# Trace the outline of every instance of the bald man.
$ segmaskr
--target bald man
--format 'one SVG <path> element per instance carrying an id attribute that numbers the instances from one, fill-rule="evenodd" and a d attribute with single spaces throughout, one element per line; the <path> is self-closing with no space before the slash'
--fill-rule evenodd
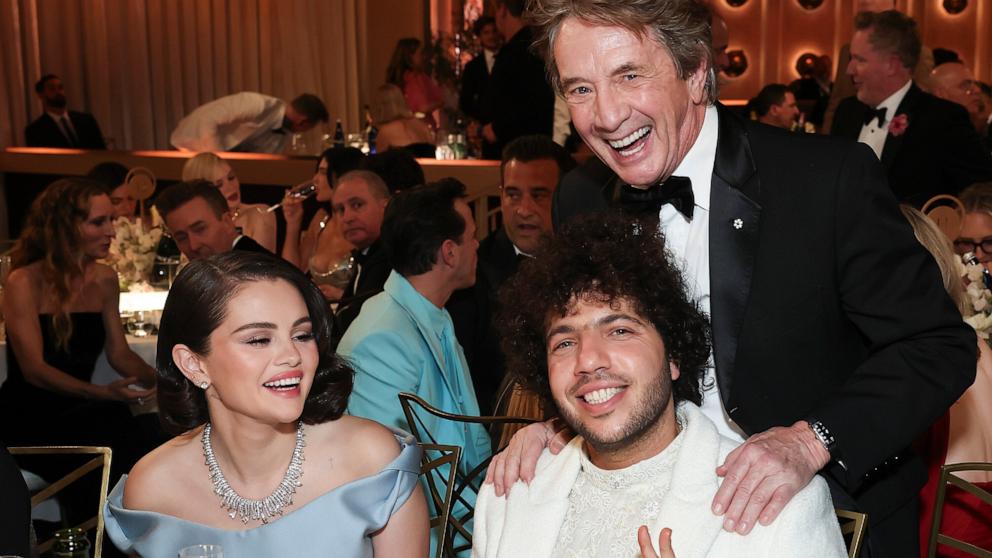
<path id="1" fill-rule="evenodd" d="M 982 96 L 972 73 L 968 67 L 959 62 L 948 62 L 935 67 L 930 76 L 931 87 L 932 93 L 936 96 L 960 105 L 967 110 L 970 118 L 977 131 L 981 132 L 988 126 L 985 121 L 987 112 Z"/>

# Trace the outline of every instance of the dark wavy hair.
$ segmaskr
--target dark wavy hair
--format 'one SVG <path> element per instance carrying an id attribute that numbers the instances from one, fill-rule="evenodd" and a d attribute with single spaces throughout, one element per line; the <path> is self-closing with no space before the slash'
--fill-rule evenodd
<path id="1" fill-rule="evenodd" d="M 667 257 L 656 219 L 638 219 L 614 211 L 577 217 L 537 252 L 535 258 L 525 261 L 501 289 L 497 323 L 507 368 L 518 382 L 541 397 L 547 405 L 554 405 L 549 386 L 546 336 L 551 319 L 565 315 L 574 308 L 575 300 L 590 300 L 616 305 L 622 300 L 629 302 L 636 313 L 651 322 L 663 340 L 668 358 L 679 366 L 680 376 L 673 383 L 673 398 L 676 403 L 685 400 L 700 404 L 702 399 L 700 383 L 710 352 L 710 332 L 707 318 L 688 297 L 683 277 Z"/>
<path id="2" fill-rule="evenodd" d="M 421 47 L 422 43 L 418 38 L 407 37 L 399 39 L 395 47 L 389 64 L 386 73 L 386 83 L 393 84 L 403 89 L 404 85 L 404 75 L 407 70 L 415 70 L 412 61 L 413 54 Z"/>
<path id="3" fill-rule="evenodd" d="M 228 303 L 246 282 L 282 280 L 296 287 L 306 303 L 318 349 L 319 359 L 313 384 L 306 400 L 300 420 L 306 424 L 317 424 L 337 419 L 344 413 L 353 383 L 353 371 L 348 364 L 336 355 L 331 336 L 332 316 L 321 292 L 301 271 L 284 260 L 269 254 L 240 251 L 232 251 L 205 259 L 193 261 L 179 273 L 170 291 L 161 317 L 156 362 L 160 419 L 165 430 L 173 434 L 180 434 L 207 422 L 209 418 L 205 392 L 184 376 L 173 360 L 172 349 L 176 344 L 183 344 L 199 355 L 208 355 L 210 351 L 210 335 L 226 318 Z"/>

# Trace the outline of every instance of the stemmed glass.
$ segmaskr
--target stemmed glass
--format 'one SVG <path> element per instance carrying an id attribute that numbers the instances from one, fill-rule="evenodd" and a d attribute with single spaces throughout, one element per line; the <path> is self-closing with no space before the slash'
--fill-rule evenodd
<path id="1" fill-rule="evenodd" d="M 291 197 L 301 199 L 305 199 L 316 193 L 316 184 L 312 181 L 308 181 L 294 187 L 288 194 Z M 270 213 L 274 211 L 282 206 L 282 202 L 270 206 L 264 210 L 258 209 L 265 212 Z"/>

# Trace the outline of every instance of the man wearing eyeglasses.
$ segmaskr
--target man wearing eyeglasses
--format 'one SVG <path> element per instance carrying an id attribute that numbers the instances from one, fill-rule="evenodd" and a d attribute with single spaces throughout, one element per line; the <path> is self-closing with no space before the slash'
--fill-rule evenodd
<path id="1" fill-rule="evenodd" d="M 518 138 L 507 145 L 502 154 L 501 169 L 500 204 L 504 225 L 481 242 L 478 253 L 480 270 L 486 275 L 493 289 L 497 289 L 506 279 L 516 271 L 520 259 L 531 256 L 544 238 L 552 234 L 551 204 L 553 195 L 561 177 L 575 166 L 574 162 L 561 146 L 554 143 L 549 136 L 531 135 Z"/>

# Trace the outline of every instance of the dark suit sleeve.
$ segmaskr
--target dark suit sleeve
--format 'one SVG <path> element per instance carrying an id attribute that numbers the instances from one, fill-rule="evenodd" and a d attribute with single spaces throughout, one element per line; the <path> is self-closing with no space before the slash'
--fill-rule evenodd
<path id="1" fill-rule="evenodd" d="M 38 124 L 38 120 L 25 127 L 25 142 L 27 147 L 46 147 L 43 132 Z"/>
<path id="2" fill-rule="evenodd" d="M 907 222 L 900 213 L 881 170 L 867 146 L 851 144 L 846 160 L 838 161 L 840 167 L 835 208 L 835 269 L 843 312 L 861 334 L 869 355 L 838 390 L 812 411 L 811 417 L 821 420 L 833 433 L 847 470 L 834 466 L 829 470 L 852 491 L 857 490 L 866 473 L 906 447 L 955 401 L 975 379 L 977 355 L 976 334 L 963 320 L 945 291 L 937 264 L 915 238 Z"/>
<path id="3" fill-rule="evenodd" d="M 554 94 L 546 80 L 543 63 L 536 57 L 528 53 L 523 49 L 515 49 L 505 54 L 501 52 L 493 71 L 491 88 L 492 126 L 497 139 L 502 143 L 526 134 L 541 134 L 550 135 L 552 130 L 554 105 Z M 505 49 L 511 48 L 509 44 Z"/>
<path id="4" fill-rule="evenodd" d="M 29 555 L 30 498 L 27 488 L 17 465 L 3 444 L 0 444 L 0 490 L 4 494 L 0 501 L 0 554 L 25 556 Z"/>
<path id="5" fill-rule="evenodd" d="M 938 127 L 939 139 L 935 138 L 934 145 L 939 146 L 943 155 L 940 168 L 946 179 L 945 187 L 956 194 L 973 183 L 992 180 L 992 156 L 984 149 L 981 139 L 971 122 L 965 109 L 958 106 L 952 106 L 945 121 L 946 125 Z"/>

